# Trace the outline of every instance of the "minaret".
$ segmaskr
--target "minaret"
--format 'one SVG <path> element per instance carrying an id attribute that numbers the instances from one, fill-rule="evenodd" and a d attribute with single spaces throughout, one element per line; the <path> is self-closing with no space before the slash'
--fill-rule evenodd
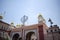
<path id="1" fill-rule="evenodd" d="M 38 17 L 38 23 L 45 23 L 45 20 L 41 14 L 39 14 Z"/>

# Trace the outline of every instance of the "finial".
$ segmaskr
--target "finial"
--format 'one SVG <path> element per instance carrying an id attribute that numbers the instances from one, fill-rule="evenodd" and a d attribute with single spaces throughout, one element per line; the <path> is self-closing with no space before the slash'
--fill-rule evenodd
<path id="1" fill-rule="evenodd" d="M 26 20 L 27 22 L 28 16 L 25 15 L 21 18 L 21 21 L 23 24 L 24 27 Z"/>

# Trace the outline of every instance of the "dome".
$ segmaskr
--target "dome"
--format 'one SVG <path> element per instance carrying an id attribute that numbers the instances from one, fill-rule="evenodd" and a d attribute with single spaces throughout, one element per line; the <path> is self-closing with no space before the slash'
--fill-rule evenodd
<path id="1" fill-rule="evenodd" d="M 3 16 L 0 16 L 0 19 L 3 19 Z"/>
<path id="2" fill-rule="evenodd" d="M 11 22 L 11 24 L 14 24 L 14 22 Z"/>
<path id="3" fill-rule="evenodd" d="M 11 26 L 14 26 L 14 22 L 11 22 Z"/>
<path id="4" fill-rule="evenodd" d="M 40 15 L 39 13 L 38 17 L 42 17 L 41 13 Z"/>

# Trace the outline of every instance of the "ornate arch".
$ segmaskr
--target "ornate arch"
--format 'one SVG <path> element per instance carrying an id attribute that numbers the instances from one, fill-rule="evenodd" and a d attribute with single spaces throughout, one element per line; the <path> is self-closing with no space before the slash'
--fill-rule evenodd
<path id="1" fill-rule="evenodd" d="M 33 34 L 35 34 L 35 32 L 28 32 L 26 35 L 26 40 L 31 40 L 32 33 Z"/>

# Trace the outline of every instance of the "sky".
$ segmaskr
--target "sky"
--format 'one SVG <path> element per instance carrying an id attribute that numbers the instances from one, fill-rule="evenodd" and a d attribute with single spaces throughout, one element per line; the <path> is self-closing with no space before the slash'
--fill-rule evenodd
<path id="1" fill-rule="evenodd" d="M 17 24 L 22 24 L 21 19 L 21 17 L 25 16 L 24 15 L 28 16 L 28 19 L 25 24 L 27 25 L 31 25 L 39 23 L 38 22 L 38 18 L 37 18 L 39 14 L 43 14 L 42 15 L 46 21 L 46 23 L 49 27 L 50 26 L 50 22 L 49 24 L 48 20 L 50 17 L 53 22 L 53 24 L 56 24 L 60 26 L 60 0 L 0 0 L 0 15 L 2 12 L 3 17 L 5 18 L 2 20 L 10 24 L 12 22 L 14 22 L 15 26 Z M 5 15 L 4 13 L 5 11 Z"/>

